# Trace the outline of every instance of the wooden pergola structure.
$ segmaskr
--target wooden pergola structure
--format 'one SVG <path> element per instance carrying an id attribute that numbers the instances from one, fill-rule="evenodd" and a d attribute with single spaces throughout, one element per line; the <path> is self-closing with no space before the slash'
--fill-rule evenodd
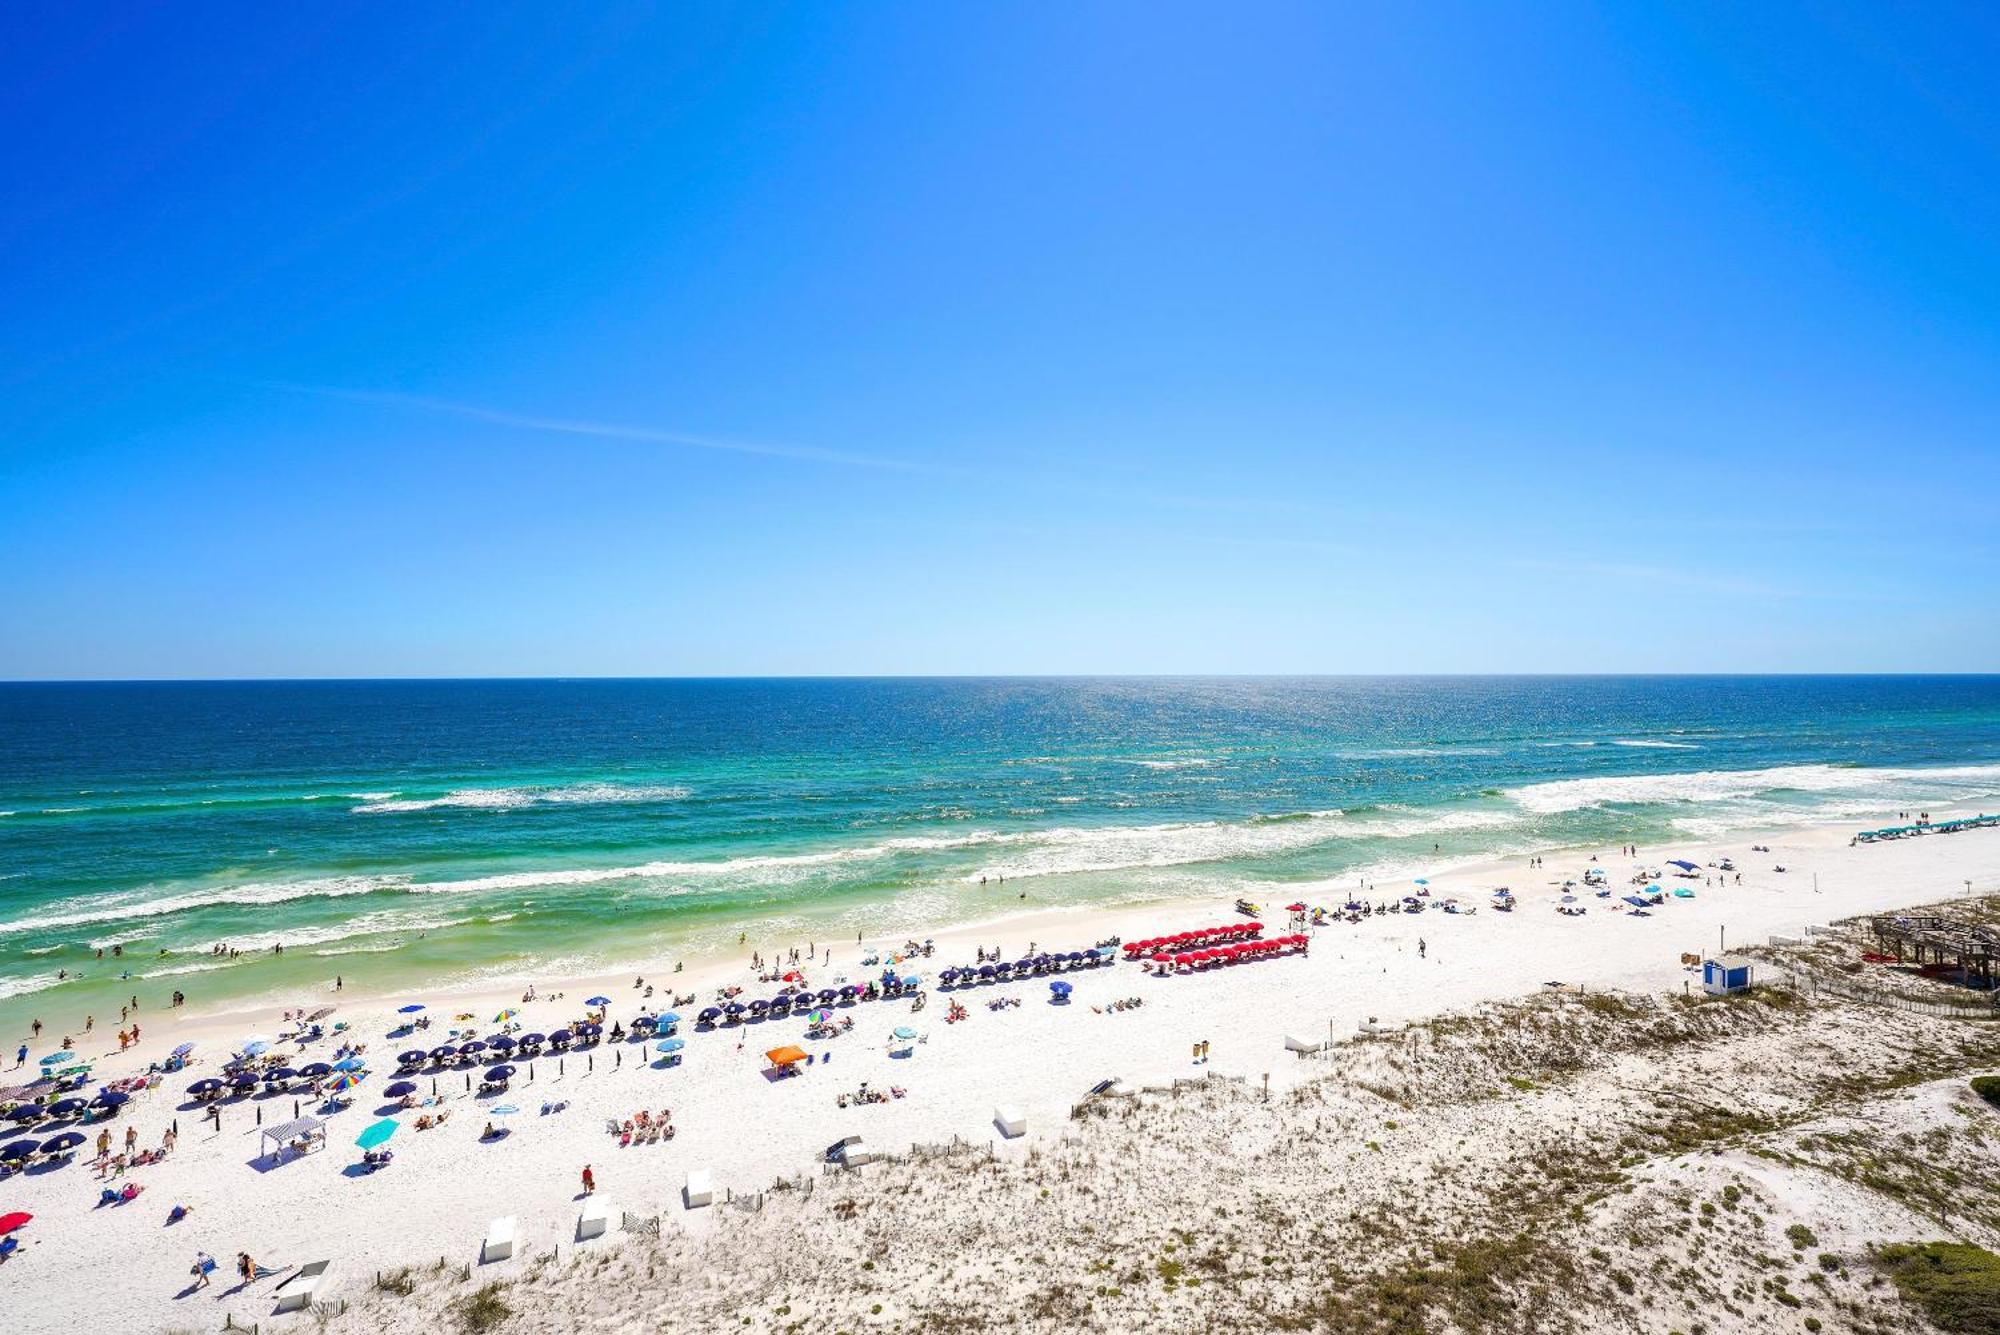
<path id="1" fill-rule="evenodd" d="M 1977 986 L 1990 991 L 1996 987 L 1996 975 L 2000 975 L 2000 930 L 1936 916 L 1883 915 L 1871 919 L 1875 937 L 1885 950 L 1892 950 L 1899 963 L 1909 959 L 1918 965 L 1948 965 L 1957 968 L 1967 980 L 1977 979 Z"/>

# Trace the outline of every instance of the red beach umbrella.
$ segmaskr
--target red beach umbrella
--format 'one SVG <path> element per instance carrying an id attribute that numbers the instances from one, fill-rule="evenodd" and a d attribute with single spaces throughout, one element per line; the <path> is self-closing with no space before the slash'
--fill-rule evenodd
<path id="1" fill-rule="evenodd" d="M 1191 956 L 1186 953 L 1180 953 L 1173 956 L 1173 962 L 1177 964 L 1186 964 L 1191 962 Z"/>
<path id="2" fill-rule="evenodd" d="M 4 1235 L 22 1227 L 33 1219 L 33 1215 L 25 1212 L 13 1212 L 0 1217 L 0 1235 Z"/>
<path id="3" fill-rule="evenodd" d="M 1171 955 L 1165 952 L 1156 952 L 1151 957 L 1152 962 L 1157 963 L 1171 963 L 1173 959 Z"/>
<path id="4" fill-rule="evenodd" d="M 1302 902 L 1296 902 L 1287 906 L 1287 912 L 1307 912 L 1307 906 Z"/>

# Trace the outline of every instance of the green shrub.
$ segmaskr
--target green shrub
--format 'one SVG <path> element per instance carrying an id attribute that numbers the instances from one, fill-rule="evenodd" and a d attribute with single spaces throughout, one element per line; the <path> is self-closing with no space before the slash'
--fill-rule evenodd
<path id="1" fill-rule="evenodd" d="M 1935 1242 L 1882 1247 L 1876 1258 L 1906 1300 L 1918 1304 L 1938 1328 L 1964 1335 L 2000 1335 L 2000 1257 L 1982 1248 L 1964 1244 Z"/>
<path id="2" fill-rule="evenodd" d="M 2000 1109 L 2000 1075 L 1973 1078 L 1970 1083 L 1973 1092 L 1997 1109 Z"/>
<path id="3" fill-rule="evenodd" d="M 485 1285 L 474 1293 L 459 1301 L 457 1314 L 463 1330 L 474 1333 L 492 1330 L 512 1314 L 512 1310 L 500 1297 L 501 1284 L 494 1282 Z"/>

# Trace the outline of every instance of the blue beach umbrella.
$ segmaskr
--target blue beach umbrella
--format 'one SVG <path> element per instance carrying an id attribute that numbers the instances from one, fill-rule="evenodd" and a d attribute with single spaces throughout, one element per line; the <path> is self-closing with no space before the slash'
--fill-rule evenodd
<path id="1" fill-rule="evenodd" d="M 37 1105 L 28 1104 L 17 1108 L 5 1114 L 7 1119 L 19 1123 L 28 1123 L 40 1120 L 44 1115 L 43 1109 Z"/>
<path id="2" fill-rule="evenodd" d="M 66 1098 L 49 1105 L 48 1110 L 49 1115 L 59 1118 L 71 1116 L 87 1107 L 85 1100 L 74 1098 Z"/>
<path id="3" fill-rule="evenodd" d="M 668 1038 L 659 1041 L 656 1045 L 656 1050 L 665 1053 L 680 1052 L 685 1046 L 685 1041 L 678 1038 Z"/>
<path id="4" fill-rule="evenodd" d="M 920 985 L 921 979 L 919 975 L 912 974 L 903 977 L 901 981 L 902 985 L 906 987 L 914 987 Z"/>
<path id="5" fill-rule="evenodd" d="M 117 1108 L 130 1101 L 130 1095 L 124 1092 L 107 1090 L 99 1094 L 93 1102 L 97 1106 L 107 1108 Z"/>
<path id="6" fill-rule="evenodd" d="M 44 1057 L 40 1060 L 40 1065 L 44 1067 L 52 1067 L 80 1060 L 78 1054 L 70 1051 L 59 1051 Z"/>
<path id="7" fill-rule="evenodd" d="M 370 1125 L 357 1137 L 356 1145 L 363 1150 L 371 1150 L 389 1140 L 398 1130 L 400 1123 L 394 1118 L 384 1118 Z"/>
<path id="8" fill-rule="evenodd" d="M 913 1028 L 906 1026 L 900 1026 L 893 1031 L 893 1035 L 897 1040 L 910 1041 L 917 1037 L 917 1033 Z"/>
<path id="9" fill-rule="evenodd" d="M 427 1009 L 423 1004 L 412 1003 L 399 1008 L 399 1013 L 404 1014 L 414 1014 Z"/>
<path id="10" fill-rule="evenodd" d="M 594 1007 L 605 1006 L 610 1004 L 610 998 L 603 996 L 596 996 L 587 1000 L 585 1004 Z"/>
<path id="11" fill-rule="evenodd" d="M 416 1093 L 418 1086 L 410 1081 L 399 1081 L 388 1086 L 384 1091 L 386 1097 L 399 1098 Z"/>
<path id="12" fill-rule="evenodd" d="M 0 1160 L 11 1161 L 19 1161 L 31 1157 L 39 1151 L 39 1143 L 31 1139 L 13 1142 L 0 1149 Z"/>
<path id="13" fill-rule="evenodd" d="M 241 1055 L 248 1057 L 252 1057 L 260 1055 L 268 1049 L 270 1045 L 268 1041 L 260 1038 L 255 1038 L 244 1043 L 241 1049 Z"/>
<path id="14" fill-rule="evenodd" d="M 1052 993 L 1059 998 L 1066 997 L 1072 992 L 1072 985 L 1064 981 L 1054 981 L 1049 984 Z"/>
<path id="15" fill-rule="evenodd" d="M 332 1069 L 336 1071 L 347 1072 L 362 1070 L 365 1066 L 365 1062 L 358 1057 L 350 1056 L 332 1064 Z"/>
<path id="16" fill-rule="evenodd" d="M 485 1072 L 484 1079 L 489 1082 L 497 1083 L 509 1080 L 516 1070 L 515 1066 L 502 1064 L 489 1069 Z"/>
<path id="17" fill-rule="evenodd" d="M 80 1132 L 70 1131 L 59 1134 L 41 1144 L 42 1153 L 55 1154 L 65 1153 L 85 1143 L 86 1137 Z"/>
<path id="18" fill-rule="evenodd" d="M 682 1018 L 678 1013 L 672 1012 L 666 1012 L 658 1017 L 658 1023 L 663 1024 L 677 1024 L 681 1022 Z"/>
<path id="19" fill-rule="evenodd" d="M 300 1073 L 307 1078 L 319 1078 L 333 1073 L 334 1068 L 330 1064 L 323 1062 L 313 1062 L 302 1068 Z"/>

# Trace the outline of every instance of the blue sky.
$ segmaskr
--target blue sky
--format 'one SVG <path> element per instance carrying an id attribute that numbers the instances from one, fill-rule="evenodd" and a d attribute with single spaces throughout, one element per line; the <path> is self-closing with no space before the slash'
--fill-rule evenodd
<path id="1" fill-rule="evenodd" d="M 1992 670 L 2000 664 L 2000 19 L 1986 6 L 1161 5 L 1121 5 L 16 7 L 0 19 L 0 674 L 12 677 L 950 672 Z"/>

